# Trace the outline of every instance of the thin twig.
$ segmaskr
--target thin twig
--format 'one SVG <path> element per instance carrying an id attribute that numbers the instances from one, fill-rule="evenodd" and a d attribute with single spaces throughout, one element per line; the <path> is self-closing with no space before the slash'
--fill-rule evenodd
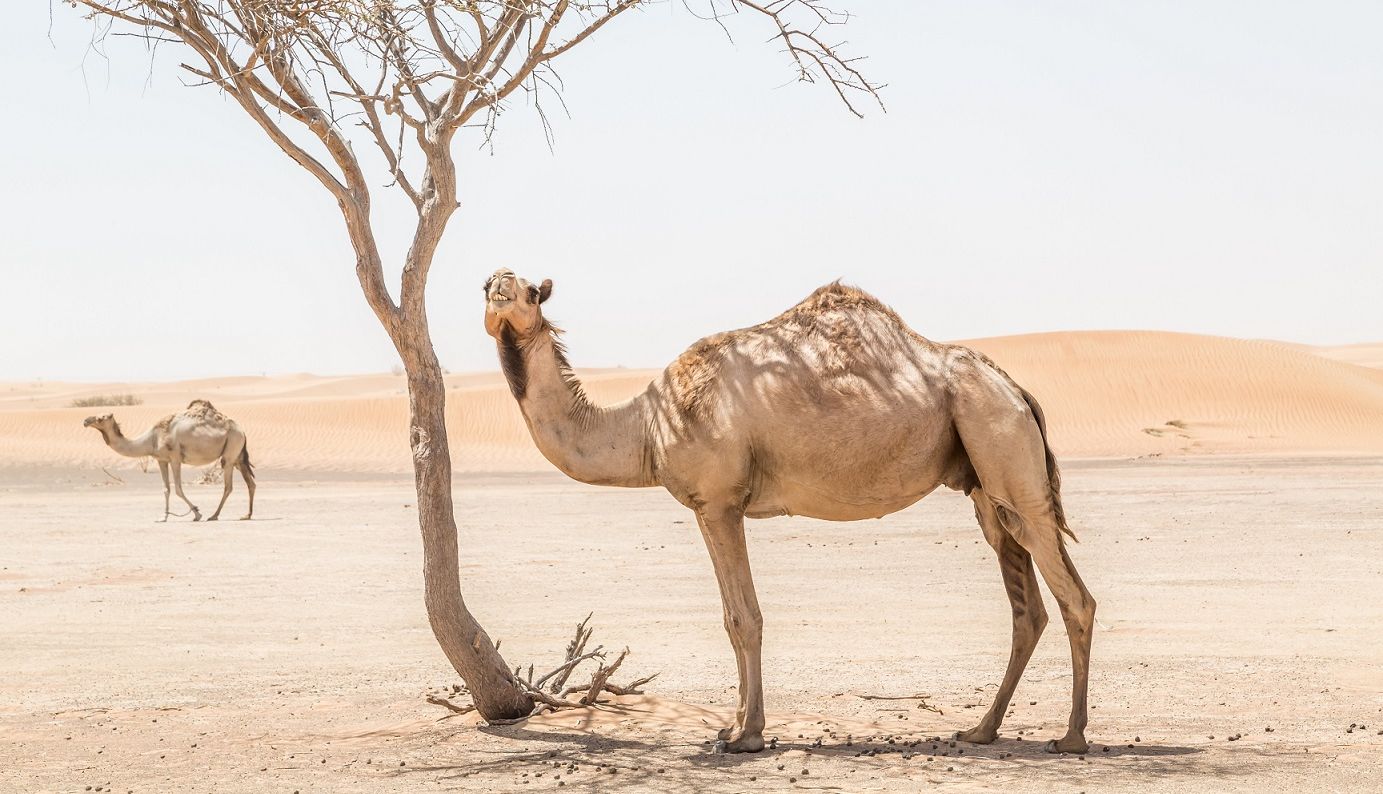
<path id="1" fill-rule="evenodd" d="M 442 706 L 457 714 L 466 714 L 477 709 L 473 704 L 463 706 L 459 706 L 449 701 L 448 699 L 437 696 L 430 695 L 425 699 L 429 703 Z"/>

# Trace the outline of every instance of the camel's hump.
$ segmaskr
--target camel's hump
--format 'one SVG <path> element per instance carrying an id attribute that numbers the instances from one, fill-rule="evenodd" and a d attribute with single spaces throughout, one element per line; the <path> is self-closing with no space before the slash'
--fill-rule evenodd
<path id="1" fill-rule="evenodd" d="M 216 409 L 207 399 L 194 399 L 189 404 L 187 409 L 183 412 L 181 416 L 189 417 L 220 428 L 226 427 L 229 423 L 228 418 Z"/>
<path id="2" fill-rule="evenodd" d="M 901 324 L 901 318 L 888 306 L 871 294 L 857 287 L 845 284 L 838 280 L 817 289 L 804 299 L 774 319 L 769 323 L 790 322 L 799 322 L 820 315 L 841 310 L 860 309 L 880 313 Z"/>

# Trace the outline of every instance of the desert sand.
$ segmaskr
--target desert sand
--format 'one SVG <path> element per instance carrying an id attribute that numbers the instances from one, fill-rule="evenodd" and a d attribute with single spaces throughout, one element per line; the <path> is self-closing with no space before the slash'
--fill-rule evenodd
<path id="1" fill-rule="evenodd" d="M 734 667 L 709 562 L 688 513 L 660 490 L 597 489 L 564 480 L 536 454 L 498 374 L 448 376 L 467 601 L 513 664 L 555 664 L 575 622 L 594 610 L 597 642 L 630 649 L 629 675 L 661 673 L 647 691 L 612 708 L 563 713 L 499 728 L 425 702 L 458 681 L 435 646 L 422 609 L 420 548 L 408 469 L 403 378 L 391 376 L 233 378 L 164 384 L 0 384 L 0 791 L 392 791 L 451 790 L 729 791 L 762 790 L 912 791 L 935 785 L 957 790 L 1367 791 L 1383 776 L 1383 547 L 1383 375 L 1377 346 L 1323 349 L 1165 333 L 1085 332 L 974 340 L 1041 400 L 1065 468 L 1066 507 L 1081 541 L 1070 550 L 1100 606 L 1092 667 L 1089 756 L 1045 756 L 1040 741 L 1060 734 L 1069 708 L 1069 656 L 1056 609 L 997 743 L 983 747 L 928 741 L 971 726 L 987 706 L 1008 655 L 1009 614 L 997 568 L 963 497 L 943 491 L 885 520 L 840 524 L 795 518 L 750 522 L 750 542 L 765 620 L 765 680 L 775 749 L 755 756 L 714 756 L 708 742 L 734 706 Z M 162 507 L 158 475 L 108 451 L 81 417 L 112 411 L 133 432 L 195 398 L 209 398 L 244 426 L 261 478 L 254 522 L 155 524 Z M 653 371 L 583 371 L 593 398 L 612 402 L 643 388 Z M 78 396 L 130 393 L 145 402 L 122 408 L 69 408 Z M 194 502 L 213 502 L 220 486 L 191 487 Z M 238 488 L 227 510 L 237 515 L 245 493 Z"/>

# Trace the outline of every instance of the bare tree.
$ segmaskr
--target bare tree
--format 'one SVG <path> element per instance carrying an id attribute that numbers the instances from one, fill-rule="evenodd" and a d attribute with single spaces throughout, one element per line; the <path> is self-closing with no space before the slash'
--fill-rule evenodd
<path id="1" fill-rule="evenodd" d="M 410 436 L 423 541 L 426 605 L 431 625 L 444 653 L 468 685 L 480 714 L 493 721 L 524 716 L 534 708 L 532 689 L 510 671 L 484 630 L 465 607 L 460 587 L 442 373 L 430 337 L 425 298 L 429 270 L 447 223 L 458 207 L 458 186 L 452 147 L 459 131 L 469 126 L 487 139 L 511 97 L 522 90 L 546 126 L 541 100 L 556 93 L 555 61 L 616 19 L 652 0 L 61 0 L 89 13 L 99 39 L 116 29 L 185 54 L 189 82 L 222 90 L 295 162 L 317 179 L 338 203 L 355 255 L 356 273 L 367 300 L 401 357 L 408 383 L 411 417 Z M 813 0 L 687 0 L 689 9 L 722 24 L 739 15 L 764 21 L 802 80 L 828 82 L 853 113 L 858 98 L 877 100 L 877 90 L 825 35 L 849 18 Z M 416 211 L 414 234 L 406 252 L 388 258 L 402 265 L 397 302 L 390 294 L 372 220 L 371 170 L 352 143 L 378 150 L 391 187 L 401 192 Z"/>

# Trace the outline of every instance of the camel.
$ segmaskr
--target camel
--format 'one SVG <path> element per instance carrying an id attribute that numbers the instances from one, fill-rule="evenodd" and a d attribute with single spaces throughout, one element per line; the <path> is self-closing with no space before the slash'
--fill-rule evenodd
<path id="1" fill-rule="evenodd" d="M 194 522 L 202 519 L 200 511 L 183 492 L 181 473 L 182 464 L 198 466 L 220 461 L 224 487 L 220 503 L 208 521 L 217 521 L 232 490 L 234 469 L 239 469 L 248 490 L 249 510 L 240 520 L 252 519 L 256 482 L 245 435 L 236 423 L 214 408 L 208 400 L 195 399 L 181 413 L 164 417 L 148 431 L 132 440 L 124 436 L 112 414 L 85 418 L 83 427 L 97 427 L 108 446 L 118 454 L 128 457 L 153 457 L 158 463 L 163 481 L 165 500 L 164 522 L 169 518 L 170 474 L 177 494 L 191 510 Z"/>
<path id="2" fill-rule="evenodd" d="M 1088 665 L 1096 605 L 1066 551 L 1063 535 L 1074 537 L 1063 513 L 1057 464 L 1046 438 L 1044 414 L 1035 399 L 985 356 L 966 347 L 933 343 L 912 331 L 895 312 L 865 292 L 836 283 L 822 287 L 792 309 L 760 325 L 710 336 L 692 345 L 640 394 L 616 406 L 596 406 L 587 398 L 566 357 L 558 329 L 544 318 L 542 305 L 552 295 L 551 279 L 535 285 L 502 268 L 485 281 L 485 329 L 495 340 L 504 374 L 538 449 L 555 467 L 582 483 L 628 487 L 661 486 L 693 512 L 710 555 L 738 668 L 738 707 L 733 724 L 718 733 L 717 751 L 759 752 L 765 723 L 761 668 L 762 616 L 754 590 L 743 519 L 795 515 L 842 521 L 878 518 L 910 506 L 942 484 L 970 497 L 984 537 L 996 552 L 1012 612 L 1011 655 L 993 704 L 975 728 L 956 734 L 956 739 L 979 744 L 994 742 L 1012 696 L 1047 621 L 1033 563 L 1056 599 L 1067 629 L 1073 668 L 1072 705 L 1066 735 L 1046 743 L 1048 752 L 1086 752 Z"/>

